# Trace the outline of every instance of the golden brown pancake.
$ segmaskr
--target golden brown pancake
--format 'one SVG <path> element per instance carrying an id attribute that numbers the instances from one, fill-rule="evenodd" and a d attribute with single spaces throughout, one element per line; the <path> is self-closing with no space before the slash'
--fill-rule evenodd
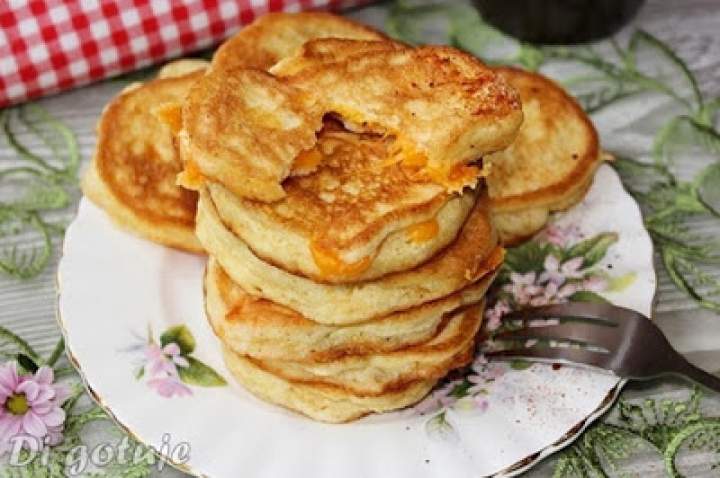
<path id="1" fill-rule="evenodd" d="M 521 98 L 524 116 L 524 121 L 514 142 L 505 150 L 490 156 L 492 165 L 487 182 L 492 204 L 494 219 L 504 244 L 516 243 L 532 235 L 544 227 L 551 212 L 565 209 L 580 201 L 591 183 L 596 169 L 601 162 L 597 133 L 591 121 L 573 98 L 561 87 L 542 75 L 513 68 L 498 68 L 498 73 L 514 86 Z"/>
<path id="2" fill-rule="evenodd" d="M 376 396 L 400 389 L 418 380 L 439 379 L 446 375 L 450 370 L 466 365 L 472 359 L 475 343 L 475 337 L 482 321 L 483 306 L 475 305 L 452 314 L 446 319 L 435 337 L 424 343 L 391 352 L 361 355 L 347 355 L 334 360 L 322 362 L 299 362 L 269 359 L 255 361 L 264 369 L 278 376 L 297 383 L 334 385 L 358 396 Z"/>
<path id="3" fill-rule="evenodd" d="M 306 41 L 321 38 L 346 38 L 362 40 L 383 40 L 387 38 L 384 34 L 367 26 L 333 14 L 322 12 L 304 12 L 300 13 L 270 13 L 259 18 L 222 44 L 214 54 L 212 62 L 212 69 L 230 69 L 238 67 L 266 70 L 284 58 L 293 55 Z"/>
<path id="4" fill-rule="evenodd" d="M 522 119 L 519 101 L 513 88 L 476 59 L 455 49 L 443 47 L 422 47 L 380 50 L 372 54 L 338 55 L 343 60 L 324 62 L 282 78 L 260 71 L 244 69 L 212 70 L 193 88 L 182 110 L 183 127 L 179 136 L 182 155 L 188 161 L 182 181 L 185 186 L 197 189 L 206 181 L 220 183 L 237 196 L 268 202 L 285 197 L 282 181 L 292 174 L 295 161 L 315 146 L 326 114 L 333 113 L 353 132 L 370 132 L 389 136 L 394 140 L 390 159 L 454 192 L 476 184 L 479 169 L 468 165 L 484 155 L 504 148 L 511 142 Z"/>
<path id="5" fill-rule="evenodd" d="M 216 334 L 223 342 L 237 353 L 263 359 L 303 362 L 325 362 L 338 359 L 347 355 L 364 355 L 392 352 L 431 340 L 440 330 L 445 317 L 461 308 L 481 301 L 493 279 L 491 275 L 455 294 L 374 320 L 355 325 L 341 326 L 330 326 L 317 323 L 284 306 L 248 294 L 231 280 L 212 256 L 209 261 L 205 277 L 205 297 L 208 320 Z"/>
<path id="6" fill-rule="evenodd" d="M 418 381 L 383 395 L 362 397 L 351 393 L 340 387 L 322 384 L 309 384 L 287 380 L 264 369 L 253 359 L 235 353 L 223 346 L 223 357 L 228 368 L 239 383 L 252 393 L 261 399 L 303 414 L 315 420 L 332 423 L 343 423 L 360 418 L 371 413 L 378 413 L 403 408 L 418 402 L 430 391 L 437 380 L 426 380 Z"/>
<path id="7" fill-rule="evenodd" d="M 251 248 L 257 256 L 290 272 L 308 277 L 320 282 L 339 283 L 371 280 L 393 272 L 410 269 L 424 262 L 453 241 L 475 202 L 475 193 L 471 189 L 461 195 L 449 195 L 444 188 L 429 181 L 415 180 L 398 164 L 386 164 L 387 152 L 391 142 L 386 138 L 325 129 L 319 135 L 317 145 L 307 163 L 318 163 L 316 171 L 306 176 L 294 176 L 284 182 L 285 198 L 269 203 L 239 198 L 219 184 L 209 183 L 207 187 L 224 223 Z"/>
<path id="8" fill-rule="evenodd" d="M 182 167 L 170 128 L 158 119 L 155 111 L 168 102 L 182 101 L 192 85 L 202 73 L 208 62 L 180 60 L 169 64 L 162 69 L 158 79 L 126 88 L 105 108 L 97 126 L 98 138 L 92 165 L 83 178 L 82 185 L 83 191 L 91 200 L 104 209 L 117 224 L 133 233 L 162 244 L 194 252 L 204 252 L 194 233 L 194 222 L 197 200 L 197 193 L 176 186 L 176 177 Z"/>
<path id="9" fill-rule="evenodd" d="M 502 262 L 503 250 L 497 246 L 497 239 L 491 224 L 488 201 L 484 194 L 477 202 L 455 241 L 427 262 L 413 269 L 390 274 L 371 281 L 342 284 L 321 284 L 271 265 L 255 256 L 245 243 L 224 225 L 208 192 L 201 191 L 195 232 L 210 255 L 214 256 L 233 280 L 248 293 L 271 300 L 295 310 L 305 317 L 325 325 L 345 325 L 362 322 L 439 299 L 462 289 L 493 272 Z"/>

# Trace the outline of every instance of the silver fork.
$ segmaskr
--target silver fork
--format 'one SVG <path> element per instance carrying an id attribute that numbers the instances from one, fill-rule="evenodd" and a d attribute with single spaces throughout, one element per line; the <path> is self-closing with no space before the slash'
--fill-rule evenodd
<path id="1" fill-rule="evenodd" d="M 490 359 L 524 358 L 533 361 L 557 362 L 561 361 L 583 364 L 608 370 L 623 378 L 643 380 L 665 375 L 677 375 L 686 377 L 712 390 L 720 392 L 720 378 L 698 368 L 690 363 L 672 347 L 660 329 L 650 319 L 635 311 L 607 304 L 583 302 L 575 302 L 520 310 L 506 315 L 503 320 L 509 324 L 521 324 L 520 328 L 502 331 L 493 336 L 494 340 L 510 343 L 509 348 L 485 354 Z M 537 326 L 539 320 L 547 321 Z"/>

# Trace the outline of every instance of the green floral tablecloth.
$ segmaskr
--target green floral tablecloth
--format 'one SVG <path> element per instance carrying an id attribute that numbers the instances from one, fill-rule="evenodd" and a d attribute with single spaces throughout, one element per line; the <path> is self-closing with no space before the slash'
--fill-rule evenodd
<path id="1" fill-rule="evenodd" d="M 563 83 L 592 115 L 601 134 L 603 148 L 618 158 L 614 165 L 644 210 L 646 225 L 654 241 L 659 282 L 655 318 L 677 349 L 703 368 L 720 373 L 720 190 L 720 136 L 717 117 L 720 106 L 720 4 L 712 0 L 673 2 L 648 1 L 633 24 L 622 30 L 614 39 L 589 46 L 540 48 L 518 43 L 487 26 L 472 7 L 462 2 L 388 2 L 347 13 L 351 17 L 384 28 L 389 34 L 412 43 L 448 43 L 468 51 L 491 63 L 510 63 L 541 71 Z M 16 108 L 0 111 L 0 241 L 0 363 L 17 362 L 20 374 L 36 373 L 39 388 L 60 386 L 71 397 L 64 405 L 63 442 L 22 467 L 7 465 L 7 456 L 0 461 L 0 477 L 64 477 L 66 463 L 79 464 L 82 457 L 72 455 L 80 444 L 121 443 L 132 444 L 87 397 L 76 374 L 67 362 L 55 319 L 55 267 L 64 229 L 72 217 L 79 197 L 78 173 L 92 152 L 94 123 L 104 103 L 124 85 L 149 73 L 145 71 Z M 720 395 L 698 390 L 676 379 L 629 385 L 612 411 L 565 450 L 543 462 L 525 476 L 682 476 L 705 477 L 720 476 Z M 115 460 L 105 466 L 84 472 L 116 477 L 183 476 L 167 467 L 161 472 L 150 454 L 145 461 L 132 465 Z M 7 367 L 0 369 L 0 399 L 3 381 L 10 376 Z M 54 369 L 53 386 L 41 381 L 47 378 L 47 367 Z M 18 457 L 29 462 L 29 453 Z M 26 406 L 15 400 L 12 407 Z"/>

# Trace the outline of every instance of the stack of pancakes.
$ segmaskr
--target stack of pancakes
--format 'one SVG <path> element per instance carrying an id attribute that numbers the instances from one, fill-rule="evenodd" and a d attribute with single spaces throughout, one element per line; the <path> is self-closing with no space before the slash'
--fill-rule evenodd
<path id="1" fill-rule="evenodd" d="M 221 343 L 227 366 L 241 384 L 261 398 L 327 422 L 344 422 L 371 413 L 401 408 L 421 400 L 449 371 L 471 361 L 482 320 L 484 296 L 503 260 L 501 241 L 515 242 L 541 229 L 549 213 L 580 200 L 598 162 L 597 134 L 573 101 L 558 87 L 536 74 L 527 74 L 527 89 L 518 70 L 494 71 L 463 52 L 443 47 L 410 48 L 366 27 L 327 13 L 266 15 L 221 45 L 211 63 L 183 60 L 167 65 L 153 81 L 127 88 L 103 112 L 94 162 L 83 181 L 83 190 L 120 225 L 156 242 L 192 251 L 206 250 L 209 257 L 204 283 L 207 316 Z M 586 134 L 573 143 L 565 139 L 535 160 L 537 135 L 562 135 L 567 131 Z M 525 177 L 524 161 L 549 172 Z M 534 121 L 520 127 L 524 110 Z M 557 120 L 541 117 L 546 107 Z M 534 218 L 512 223 L 513 216 Z"/>
<path id="2" fill-rule="evenodd" d="M 478 159 L 511 143 L 522 117 L 514 91 L 498 76 L 476 60 L 447 48 L 413 49 L 386 39 L 354 40 L 335 38 L 311 40 L 269 69 L 270 73 L 226 63 L 227 51 L 215 58 L 207 74 L 194 85 L 181 107 L 180 151 L 185 163 L 182 185 L 199 190 L 196 235 L 210 257 L 205 279 L 206 313 L 222 345 L 227 365 L 240 383 L 262 398 L 327 422 L 345 422 L 369 413 L 397 409 L 419 401 L 447 372 L 470 362 L 483 315 L 483 298 L 504 255 L 491 222 L 488 194 L 478 180 Z M 447 104 L 437 104 L 443 94 Z"/>

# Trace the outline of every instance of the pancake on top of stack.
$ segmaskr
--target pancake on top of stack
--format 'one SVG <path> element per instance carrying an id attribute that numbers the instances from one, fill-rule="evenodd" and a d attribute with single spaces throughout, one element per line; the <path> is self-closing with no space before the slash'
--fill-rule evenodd
<path id="1" fill-rule="evenodd" d="M 443 375 L 471 361 L 483 314 L 484 296 L 504 256 L 490 217 L 489 199 L 481 181 L 483 156 L 504 148 L 512 141 L 523 116 L 514 90 L 480 62 L 456 50 L 443 47 L 412 48 L 387 40 L 376 41 L 329 38 L 311 40 L 267 71 L 239 66 L 229 47 L 257 40 L 252 25 L 220 48 L 207 73 L 199 79 L 180 108 L 181 127 L 177 139 L 185 167 L 179 182 L 200 192 L 195 232 L 210 256 L 204 284 L 207 317 L 222 345 L 227 366 L 240 383 L 261 398 L 324 421 L 343 422 L 371 413 L 401 408 L 420 400 Z"/>
<path id="2" fill-rule="evenodd" d="M 393 42 L 341 41 L 316 39 L 325 55 L 310 57 L 299 70 L 293 68 L 287 77 L 279 70 L 272 74 L 253 69 L 214 67 L 195 84 L 182 107 L 182 128 L 178 135 L 182 157 L 186 162 L 181 184 L 192 189 L 201 189 L 206 181 L 220 183 L 237 196 L 267 202 L 281 200 L 286 194 L 281 183 L 289 176 L 307 174 L 306 156 L 314 151 L 325 116 L 334 115 L 349 131 L 390 136 L 392 153 L 387 161 L 399 163 L 417 178 L 431 180 L 454 192 L 477 185 L 479 170 L 473 163 L 485 155 L 502 149 L 512 141 L 522 118 L 518 97 L 505 81 L 473 57 L 452 48 L 442 47 L 407 48 Z M 303 167 L 293 168 L 297 160 Z"/>
<path id="3" fill-rule="evenodd" d="M 542 75 L 513 68 L 499 68 L 495 70 L 517 89 L 522 101 L 524 120 L 517 137 L 510 147 L 491 156 L 493 166 L 487 179 L 488 190 L 492 203 L 494 221 L 503 244 L 516 244 L 532 236 L 546 225 L 551 212 L 567 209 L 582 200 L 602 159 L 598 141 L 598 135 L 591 121 L 576 101 L 561 87 Z"/>
<path id="4" fill-rule="evenodd" d="M 194 234 L 194 223 L 197 200 L 197 193 L 176 186 L 176 177 L 182 168 L 171 129 L 156 116 L 157 110 L 169 102 L 182 101 L 193 84 L 209 63 L 199 60 L 180 60 L 168 64 L 159 71 L 157 78 L 144 84 L 134 83 L 127 87 L 104 109 L 97 126 L 98 139 L 92 164 L 82 179 L 82 191 L 94 202 L 104 209 L 118 225 L 152 241 L 192 252 L 203 252 Z"/>

